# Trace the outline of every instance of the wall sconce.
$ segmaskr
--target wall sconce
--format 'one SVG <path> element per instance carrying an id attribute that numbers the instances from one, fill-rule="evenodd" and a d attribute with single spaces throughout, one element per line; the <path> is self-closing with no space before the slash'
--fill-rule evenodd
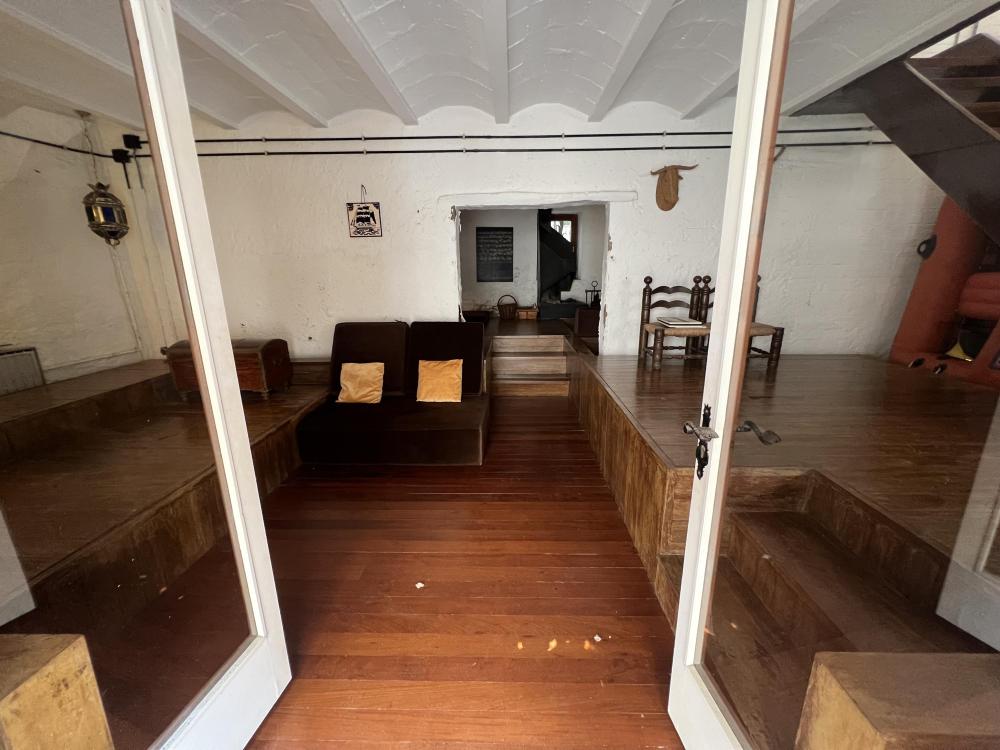
<path id="1" fill-rule="evenodd" d="M 129 230 L 124 204 L 113 194 L 108 189 L 108 185 L 98 182 L 88 185 L 93 190 L 85 196 L 83 200 L 89 227 L 93 232 L 104 239 L 106 243 L 113 247 L 117 246 Z"/>

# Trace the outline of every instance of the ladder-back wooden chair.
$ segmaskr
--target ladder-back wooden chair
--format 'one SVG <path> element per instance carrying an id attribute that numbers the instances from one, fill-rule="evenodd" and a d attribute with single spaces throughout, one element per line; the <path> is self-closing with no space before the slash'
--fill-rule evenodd
<path id="1" fill-rule="evenodd" d="M 660 369 L 663 357 L 688 359 L 703 358 L 707 355 L 709 337 L 711 328 L 710 313 L 714 305 L 715 288 L 711 286 L 711 276 L 694 276 L 692 287 L 676 286 L 652 287 L 652 277 L 645 276 L 642 303 L 642 318 L 640 324 L 639 354 L 640 362 L 644 364 L 647 356 L 651 357 L 653 369 Z M 750 338 L 747 357 L 767 358 L 769 368 L 776 366 L 780 358 L 784 328 L 754 321 L 751 325 Z M 650 320 L 652 311 L 657 308 L 682 310 L 680 315 L 701 322 L 696 326 L 679 326 Z M 770 347 L 766 350 L 753 345 L 754 337 L 770 337 Z M 760 278 L 758 275 L 753 311 L 755 319 L 760 295 Z M 665 338 L 684 338 L 684 345 L 664 345 Z M 680 295 L 679 299 L 653 299 L 657 297 L 674 297 Z M 665 351 L 682 351 L 680 354 L 664 354 Z"/>
<path id="2" fill-rule="evenodd" d="M 667 355 L 671 357 L 691 358 L 704 357 L 707 347 L 709 313 L 714 305 L 713 296 L 715 290 L 711 285 L 711 276 L 694 276 L 691 288 L 681 285 L 652 287 L 652 277 L 646 275 L 642 296 L 642 306 L 638 355 L 644 362 L 646 356 L 651 355 L 654 367 L 659 367 L 664 351 L 683 351 L 681 355 Z M 679 317 L 687 317 L 701 322 L 703 326 L 679 329 L 674 333 L 671 328 L 671 335 L 685 338 L 684 344 L 665 346 L 663 341 L 669 327 L 650 319 L 654 309 L 676 310 Z"/>

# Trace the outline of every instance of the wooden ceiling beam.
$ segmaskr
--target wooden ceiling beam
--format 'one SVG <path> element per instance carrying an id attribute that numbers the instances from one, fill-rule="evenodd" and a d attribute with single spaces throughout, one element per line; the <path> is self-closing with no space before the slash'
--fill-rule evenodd
<path id="1" fill-rule="evenodd" d="M 484 0 L 484 9 L 483 20 L 486 43 L 486 56 L 493 92 L 493 114 L 496 123 L 508 123 L 510 118 L 508 40 L 508 11 L 507 0 Z"/>
<path id="2" fill-rule="evenodd" d="M 110 69 L 129 78 L 135 79 L 130 61 L 117 59 L 77 38 L 52 27 L 31 15 L 0 0 L 0 12 L 42 34 L 66 49 L 68 54 L 82 58 Z M 44 95 L 48 93 L 59 104 L 73 103 L 74 107 L 104 115 L 130 127 L 144 129 L 141 116 L 137 117 L 131 112 L 140 113 L 136 93 L 134 107 L 116 108 L 116 112 L 109 112 L 107 107 L 101 108 L 93 104 L 88 104 L 85 96 L 80 96 L 81 91 L 69 96 L 64 93 L 53 91 L 49 87 L 26 80 L 23 76 L 5 75 L 8 80 Z M 224 128 L 235 129 L 239 124 L 222 114 L 215 108 L 198 101 L 189 101 L 190 108 L 199 115 Z"/>
<path id="3" fill-rule="evenodd" d="M 636 22 L 629 37 L 623 45 L 608 82 L 588 116 L 588 121 L 601 121 L 615 104 L 625 84 L 635 68 L 638 62 L 672 8 L 677 4 L 677 0 L 650 0 Z"/>
<path id="4" fill-rule="evenodd" d="M 341 0 L 310 0 L 314 8 L 347 50 L 394 113 L 407 125 L 417 124 L 418 118 L 370 44 L 359 28 Z"/>
<path id="5" fill-rule="evenodd" d="M 222 37 L 202 27 L 191 17 L 187 11 L 174 4 L 174 17 L 177 33 L 183 36 L 211 57 L 250 84 L 280 107 L 313 126 L 325 128 L 329 121 L 310 107 L 270 76 L 267 71 L 247 59 L 237 51 Z"/>
<path id="6" fill-rule="evenodd" d="M 727 76 L 716 85 L 708 88 L 698 100 L 681 113 L 682 118 L 689 119 L 697 117 L 703 113 L 720 100 L 736 90 L 739 73 L 738 65 L 735 65 Z M 833 9 L 841 0 L 815 0 L 807 5 L 801 5 L 794 19 L 790 44 Z"/>

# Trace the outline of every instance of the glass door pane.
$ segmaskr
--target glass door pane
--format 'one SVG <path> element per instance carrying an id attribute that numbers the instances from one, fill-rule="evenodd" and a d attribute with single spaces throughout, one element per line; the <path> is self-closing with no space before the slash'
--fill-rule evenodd
<path id="1" fill-rule="evenodd" d="M 4 231 L 0 280 L 0 569 L 0 652 L 5 660 L 46 647 L 41 635 L 84 638 L 91 666 L 69 679 L 96 680 L 112 741 L 118 749 L 149 747 L 218 678 L 258 633 L 248 614 L 249 595 L 234 533 L 232 502 L 220 472 L 213 415 L 202 395 L 205 379 L 188 312 L 191 290 L 177 281 L 152 159 L 136 157 L 124 135 L 147 139 L 119 3 L 106 0 L 81 6 L 57 2 L 15 2 L 0 14 L 0 131 L 0 214 Z M 282 411 L 261 406 L 266 395 L 247 393 L 247 412 L 255 411 L 254 441 L 272 431 L 265 415 Z"/>
<path id="2" fill-rule="evenodd" d="M 715 695 L 755 748 L 827 747 L 821 738 L 904 736 L 914 745 L 945 735 L 954 744 L 1000 741 L 995 709 L 1000 640 L 997 528 L 1000 511 L 1000 430 L 997 425 L 1000 263 L 995 190 L 980 183 L 999 159 L 992 74 L 1000 57 L 997 41 L 971 31 L 921 55 L 902 49 L 866 75 L 841 60 L 846 86 L 817 97 L 823 52 L 793 27 L 784 107 L 800 115 L 782 120 L 783 133 L 778 139 L 752 319 L 739 407 L 730 425 L 733 446 L 726 475 L 717 479 L 724 496 L 700 664 Z M 872 4 L 859 14 L 839 19 L 854 51 L 871 44 L 874 31 L 900 39 L 904 23 Z M 837 216 L 838 233 L 822 237 L 809 229 L 818 213 Z"/>

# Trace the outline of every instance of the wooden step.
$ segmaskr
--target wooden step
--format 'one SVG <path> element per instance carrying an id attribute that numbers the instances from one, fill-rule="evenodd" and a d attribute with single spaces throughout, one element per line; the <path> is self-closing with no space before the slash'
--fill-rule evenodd
<path id="1" fill-rule="evenodd" d="M 854 556 L 826 536 L 813 518 L 797 511 L 744 511 L 729 515 L 730 556 L 719 559 L 713 592 L 705 648 L 705 666 L 758 749 L 783 750 L 793 746 L 815 654 L 821 652 L 947 652 L 980 650 L 982 645 L 869 576 Z M 662 598 L 679 594 L 683 557 L 665 554 L 658 561 L 657 594 Z"/>
<path id="2" fill-rule="evenodd" d="M 495 396 L 569 396 L 569 378 L 565 375 L 502 375 L 494 377 L 491 381 L 490 391 Z"/>
<path id="3" fill-rule="evenodd" d="M 862 741 L 865 747 L 892 748 L 922 748 L 926 750 L 951 750 L 955 748 L 1000 748 L 1000 713 L 996 711 L 997 676 L 1000 671 L 1000 654 L 861 654 L 825 653 L 817 656 L 808 691 L 796 747 L 812 750 L 838 750 L 846 746 L 860 746 L 849 738 Z"/>
<path id="4" fill-rule="evenodd" d="M 531 335 L 529 336 L 494 336 L 492 340 L 492 350 L 494 354 L 498 353 L 555 352 L 561 353 L 566 351 L 566 338 L 559 335 Z"/>
<path id="5" fill-rule="evenodd" d="M 498 375 L 565 375 L 567 371 L 567 360 L 566 355 L 560 352 L 509 352 L 494 354 L 492 358 L 492 372 Z"/>
<path id="6" fill-rule="evenodd" d="M 993 74 L 989 75 L 961 76 L 934 76 L 930 78 L 932 82 L 941 87 L 947 89 L 980 90 L 1000 87 L 1000 75 Z"/>
<path id="7" fill-rule="evenodd" d="M 801 708 L 807 690 L 814 649 L 797 644 L 767 610 L 727 558 L 721 558 L 718 565 L 705 646 L 705 665 L 716 685 L 738 717 L 758 750 L 785 750 L 793 746 Z M 675 594 L 679 593 L 683 556 L 664 555 L 659 558 L 658 580 L 666 581 Z M 829 643 L 828 647 L 837 648 L 837 643 Z"/>
<path id="8" fill-rule="evenodd" d="M 983 648 L 979 643 L 931 612 L 919 608 L 867 573 L 864 567 L 844 549 L 824 535 L 814 521 L 806 514 L 789 511 L 733 513 L 731 517 L 732 533 L 731 557 L 736 568 L 771 614 L 789 630 L 803 636 L 812 630 L 816 639 L 822 640 L 842 634 L 848 645 L 843 650 L 891 652 L 977 651 Z"/>
<path id="9" fill-rule="evenodd" d="M 806 490 L 803 494 L 805 501 L 800 507 L 770 508 L 766 510 L 801 510 L 813 520 L 822 533 L 835 542 L 863 565 L 866 575 L 880 580 L 921 608 L 934 611 L 938 603 L 950 563 L 949 556 L 922 539 L 843 485 L 818 472 L 810 472 Z M 745 507 L 736 510 L 749 510 Z"/>

